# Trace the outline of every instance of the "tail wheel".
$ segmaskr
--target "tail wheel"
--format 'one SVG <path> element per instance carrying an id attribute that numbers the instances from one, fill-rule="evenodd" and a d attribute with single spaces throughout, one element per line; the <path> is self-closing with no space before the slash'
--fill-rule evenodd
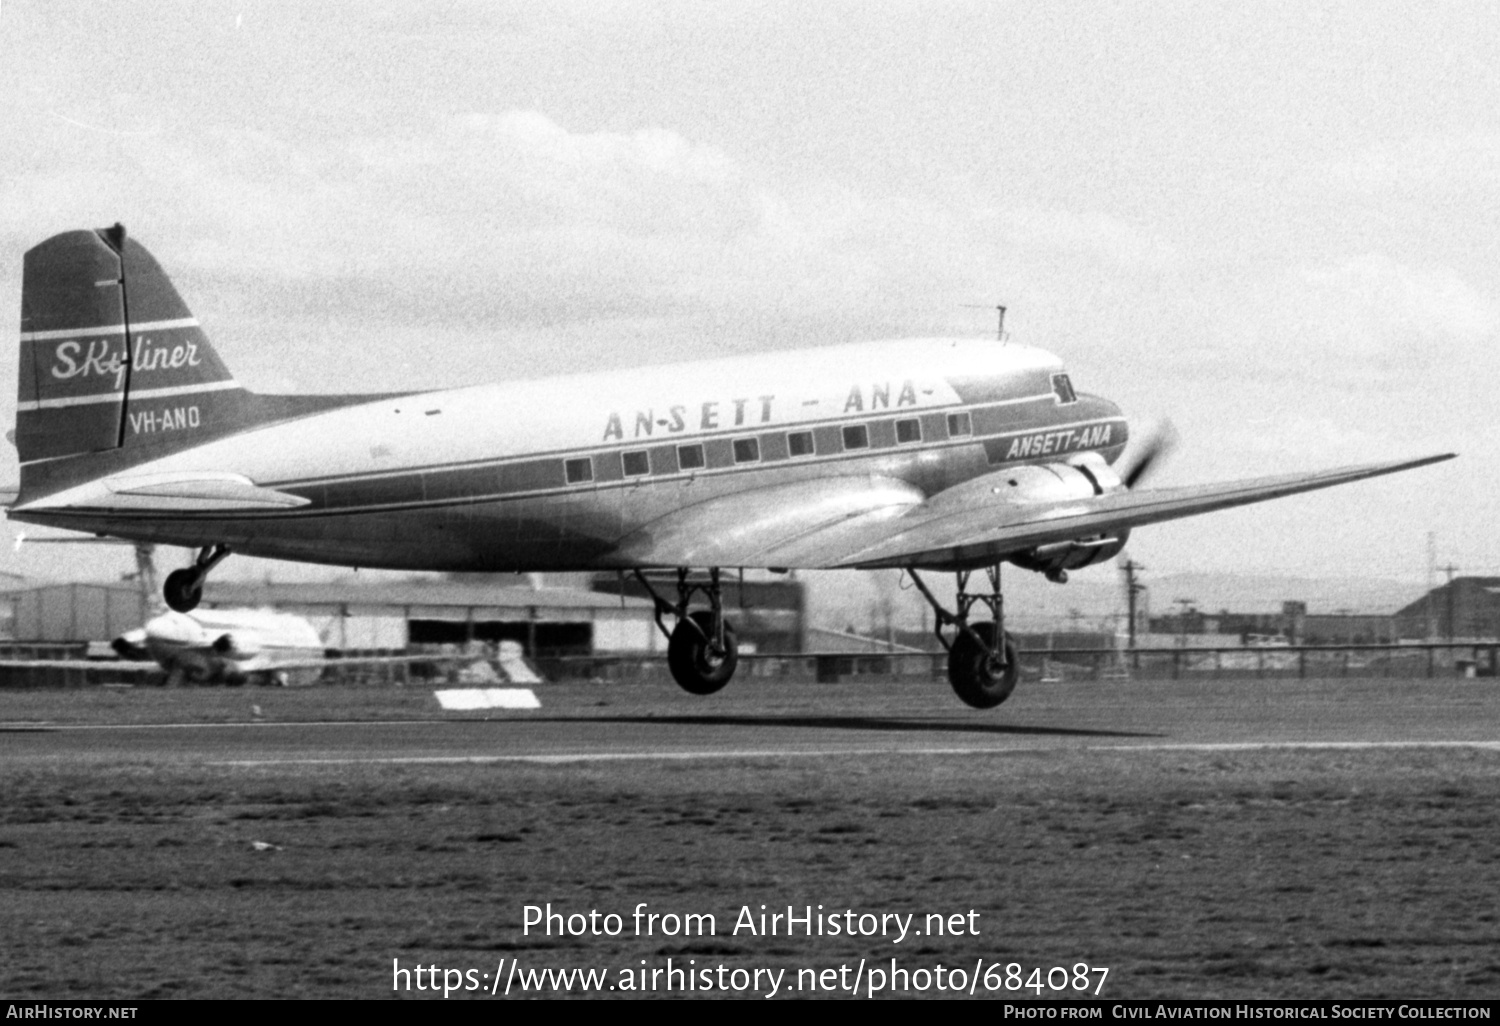
<path id="1" fill-rule="evenodd" d="M 1014 689 L 1018 679 L 1019 667 L 1015 645 L 1009 636 L 1005 636 L 1002 649 L 996 644 L 997 630 L 993 621 L 970 624 L 970 629 L 984 642 L 983 646 L 966 631 L 959 631 L 950 650 L 948 672 L 951 685 L 960 699 L 971 707 L 983 709 L 993 708 L 1006 700 Z"/>
<path id="2" fill-rule="evenodd" d="M 732 627 L 726 622 L 724 626 L 724 650 L 715 653 L 709 639 L 713 638 L 713 614 L 700 610 L 677 624 L 670 638 L 668 648 L 668 664 L 674 678 L 682 688 L 692 694 L 705 695 L 717 692 L 729 682 L 737 667 L 737 645 Z"/>
<path id="3" fill-rule="evenodd" d="M 195 568 L 181 568 L 170 573 L 166 579 L 163 590 L 166 603 L 173 611 L 186 613 L 197 607 L 201 600 L 202 590 L 202 577 Z"/>

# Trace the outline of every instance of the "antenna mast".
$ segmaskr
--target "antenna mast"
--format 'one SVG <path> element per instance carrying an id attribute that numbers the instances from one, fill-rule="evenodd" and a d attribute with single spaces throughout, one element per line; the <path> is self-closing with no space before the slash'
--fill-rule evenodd
<path id="1" fill-rule="evenodd" d="M 1006 340 L 1006 336 L 1004 328 L 1004 323 L 1007 306 L 998 304 L 992 307 L 982 306 L 979 304 L 961 304 L 966 307 L 978 309 L 981 308 L 987 308 L 994 309 L 997 313 L 997 341 L 1002 343 Z"/>

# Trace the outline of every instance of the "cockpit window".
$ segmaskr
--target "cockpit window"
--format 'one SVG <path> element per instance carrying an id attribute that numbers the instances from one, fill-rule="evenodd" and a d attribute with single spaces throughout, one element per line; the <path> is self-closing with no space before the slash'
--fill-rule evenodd
<path id="1" fill-rule="evenodd" d="M 1071 404 L 1078 400 L 1068 375 L 1064 374 L 1052 374 L 1052 388 L 1060 404 Z"/>

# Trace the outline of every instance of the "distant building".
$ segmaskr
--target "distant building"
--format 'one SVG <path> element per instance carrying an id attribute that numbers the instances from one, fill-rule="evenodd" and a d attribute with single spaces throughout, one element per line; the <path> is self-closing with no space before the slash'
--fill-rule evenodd
<path id="1" fill-rule="evenodd" d="M 11 612 L 10 633 L 15 640 L 27 642 L 73 642 L 106 641 L 142 625 L 152 610 L 136 584 L 117 583 L 74 583 L 41 585 L 6 593 Z"/>
<path id="2" fill-rule="evenodd" d="M 528 658 L 665 651 L 665 640 L 654 625 L 650 603 L 628 598 L 624 601 L 577 588 L 513 587 L 421 579 L 407 581 L 341 582 L 330 584 L 265 584 L 210 581 L 204 590 L 204 604 L 222 607 L 271 607 L 311 619 L 328 648 L 342 650 L 404 649 L 412 645 L 455 645 L 476 642 L 518 641 Z"/>
<path id="3" fill-rule="evenodd" d="M 1285 601 L 1279 613 L 1233 613 L 1226 609 L 1212 615 L 1193 608 L 1149 619 L 1150 641 L 1140 640 L 1141 647 L 1155 647 L 1191 638 L 1196 648 L 1208 644 L 1205 637 L 1211 637 L 1216 645 L 1260 645 L 1282 643 L 1296 645 L 1349 645 L 1394 643 L 1403 636 L 1398 625 L 1399 614 L 1309 613 L 1305 601 Z"/>
<path id="4" fill-rule="evenodd" d="M 1399 610 L 1394 616 L 1401 637 L 1409 639 L 1427 639 L 1489 640 L 1500 638 L 1500 577 L 1457 577 Z"/>
<path id="5" fill-rule="evenodd" d="M 806 589 L 802 581 L 792 578 L 738 580 L 727 572 L 722 579 L 722 599 L 724 611 L 735 632 L 741 651 L 765 654 L 798 654 L 808 650 L 805 640 Z M 677 597 L 676 574 L 668 572 L 652 572 L 648 578 L 659 595 L 668 602 L 675 602 Z M 622 578 L 615 574 L 601 574 L 594 578 L 592 588 L 602 595 L 619 596 L 622 588 Z M 629 598 L 650 603 L 647 591 L 632 574 L 623 577 L 623 594 Z M 693 608 L 707 608 L 700 594 Z M 669 629 L 674 625 L 669 615 L 664 619 Z M 689 580 L 697 580 L 702 575 L 694 574 Z"/>
<path id="6" fill-rule="evenodd" d="M 411 645 L 518 641 L 528 657 L 664 652 L 666 643 L 654 624 L 651 603 L 574 588 L 501 587 L 428 580 L 284 584 L 280 585 L 209 580 L 204 591 L 203 606 L 225 608 L 272 608 L 306 617 L 317 628 L 325 646 L 334 650 L 404 650 Z M 16 642 L 106 642 L 139 626 L 162 608 L 156 600 L 130 583 L 78 584 L 45 585 L 8 594 Z"/>

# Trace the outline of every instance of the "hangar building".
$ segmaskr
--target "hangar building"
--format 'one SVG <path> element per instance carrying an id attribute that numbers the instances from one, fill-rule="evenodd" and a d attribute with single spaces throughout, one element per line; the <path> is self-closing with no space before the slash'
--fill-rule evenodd
<path id="1" fill-rule="evenodd" d="M 528 656 L 551 656 L 665 652 L 665 640 L 654 625 L 652 604 L 639 598 L 611 596 L 583 589 L 514 587 L 432 580 L 280 584 L 245 583 L 209 580 L 204 593 L 203 606 L 225 608 L 274 608 L 306 617 L 314 624 L 327 647 L 343 651 L 406 649 L 410 645 L 518 641 Z M 51 584 L 22 589 L 3 595 L 10 609 L 11 633 L 17 642 L 104 642 L 140 626 L 162 607 L 131 582 Z"/>
<path id="2" fill-rule="evenodd" d="M 1456 577 L 1398 611 L 1395 616 L 1402 637 L 1466 640 L 1486 640 L 1500 638 L 1500 577 Z"/>
<path id="3" fill-rule="evenodd" d="M 204 604 L 220 607 L 270 607 L 304 616 L 313 623 L 329 648 L 341 650 L 403 649 L 415 645 L 518 641 L 528 657 L 549 657 L 627 652 L 665 652 L 665 642 L 653 623 L 651 603 L 636 599 L 612 597 L 580 589 L 513 587 L 417 579 L 412 581 L 322 584 L 265 584 L 209 581 L 204 593 Z"/>

